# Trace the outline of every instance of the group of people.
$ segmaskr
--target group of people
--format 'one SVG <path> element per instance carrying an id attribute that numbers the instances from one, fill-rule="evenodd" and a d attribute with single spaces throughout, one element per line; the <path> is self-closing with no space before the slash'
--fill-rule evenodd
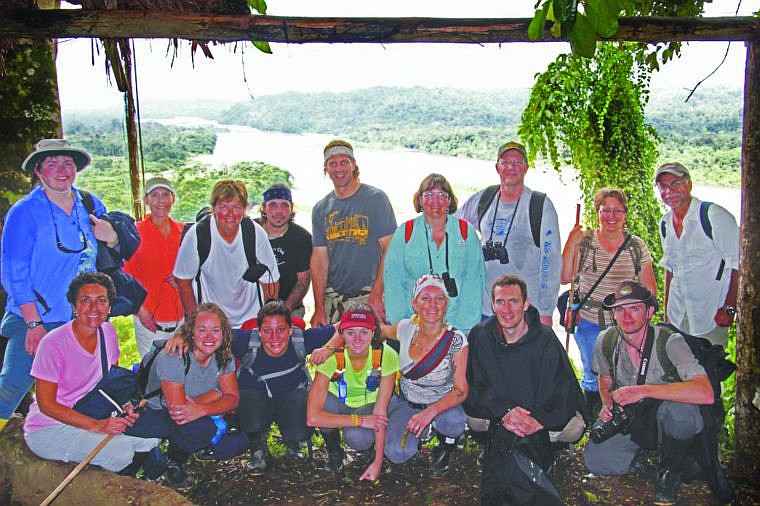
<path id="1" fill-rule="evenodd" d="M 21 166 L 40 184 L 8 211 L 3 228 L 1 278 L 9 299 L 0 329 L 8 341 L 0 381 L 0 430 L 34 381 L 36 398 L 24 425 L 27 444 L 41 458 L 80 461 L 100 442 L 96 433 L 118 434 L 92 463 L 131 475 L 140 469 L 177 487 L 190 483 L 182 465 L 192 453 L 222 459 L 250 450 L 248 469 L 259 474 L 268 466 L 267 436 L 273 421 L 280 429 L 290 459 L 303 457 L 315 427 L 327 443 L 327 470 L 340 472 L 346 459 L 340 440 L 357 450 L 367 467 L 361 479 L 377 480 L 385 457 L 396 464 L 414 458 L 431 431 L 437 439 L 429 469 L 433 476 L 447 473 L 451 453 L 469 428 L 473 438 L 484 443 L 482 503 L 562 503 L 549 477 L 555 444 L 578 441 L 586 425 L 604 425 L 621 409 L 647 398 L 658 402 L 649 424 L 664 452 L 654 494 L 660 500 L 675 500 L 686 459 L 678 459 L 704 428 L 698 405 L 713 402 L 713 391 L 702 368 L 676 331 L 662 347 L 678 372 L 676 380 L 663 374 L 665 358 L 642 359 L 650 331 L 657 290 L 652 258 L 645 242 L 626 231 L 628 203 L 624 190 L 602 187 L 593 199 L 599 225 L 595 230 L 572 229 L 562 251 L 557 213 L 549 197 L 524 185 L 528 164 L 524 146 L 511 141 L 498 148 L 495 168 L 500 182 L 473 195 L 460 207 L 450 183 L 440 174 L 427 175 L 412 198 L 418 217 L 398 225 L 385 192 L 362 182 L 352 144 L 336 139 L 323 148 L 324 170 L 334 189 L 313 207 L 311 233 L 294 223 L 292 192 L 280 183 L 265 190 L 258 220 L 248 219 L 249 195 L 242 181 L 219 180 L 211 190 L 210 210 L 194 224 L 181 224 L 169 216 L 177 195 L 171 181 L 157 176 L 145 182 L 145 201 L 151 212 L 136 225 L 142 242 L 123 266 L 148 292 L 133 319 L 140 355 L 148 355 L 154 343 L 168 338 L 167 353 L 157 353 L 148 388 L 162 392 L 142 408 L 123 406 L 124 416 L 97 421 L 76 411 L 75 404 L 102 378 L 101 359 L 115 365 L 119 355 L 114 328 L 106 321 L 117 294 L 109 276 L 96 272 L 99 244 L 119 254 L 120 240 L 101 201 L 94 196 L 88 209 L 73 181 L 91 161 L 89 154 L 60 138 L 40 141 Z M 659 167 L 654 182 L 669 210 L 660 224 L 665 270 L 665 318 L 684 333 L 701 336 L 723 346 L 737 309 L 738 229 L 735 219 L 722 207 L 692 197 L 689 170 L 676 162 Z M 550 327 L 561 282 L 577 286 L 579 319 L 574 333 L 585 371 L 579 387 L 567 355 Z M 607 440 L 587 444 L 586 461 L 591 472 L 617 475 L 637 466 L 641 440 L 617 433 Z M 312 285 L 314 312 L 306 330 L 303 299 Z M 228 427 L 223 415 L 235 410 L 240 427 Z M 313 379 L 304 366 L 307 354 L 317 369 Z M 161 438 L 170 441 L 165 456 L 155 447 Z"/>

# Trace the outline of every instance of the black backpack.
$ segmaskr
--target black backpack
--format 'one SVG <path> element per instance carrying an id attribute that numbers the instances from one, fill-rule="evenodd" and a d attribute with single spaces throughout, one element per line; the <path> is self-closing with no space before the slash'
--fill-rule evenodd
<path id="1" fill-rule="evenodd" d="M 540 235 L 543 213 L 543 205 L 547 194 L 533 190 L 529 204 L 529 218 L 532 235 L 535 246 L 539 249 L 541 240 Z M 481 195 L 478 202 L 477 215 L 477 227 L 480 231 L 480 222 L 485 215 L 494 198 L 496 199 L 501 185 L 493 185 L 486 188 Z"/>
<path id="2" fill-rule="evenodd" d="M 154 367 L 155 360 L 159 354 L 163 352 L 167 340 L 163 339 L 159 339 L 154 341 L 150 349 L 142 359 L 136 372 L 137 396 L 141 399 L 149 399 L 163 393 L 160 387 L 151 391 L 147 391 L 148 383 L 151 371 Z M 185 377 L 188 373 L 191 365 L 188 352 L 183 354 L 183 360 L 185 368 L 184 371 Z"/>

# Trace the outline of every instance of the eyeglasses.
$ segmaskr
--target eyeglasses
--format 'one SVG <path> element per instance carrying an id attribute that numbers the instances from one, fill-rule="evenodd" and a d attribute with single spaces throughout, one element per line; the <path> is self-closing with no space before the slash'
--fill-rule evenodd
<path id="1" fill-rule="evenodd" d="M 514 160 L 500 160 L 497 164 L 498 168 L 503 168 L 512 167 L 521 168 L 526 166 L 526 162 Z"/>
<path id="2" fill-rule="evenodd" d="M 625 211 L 621 209 L 606 209 L 600 208 L 599 213 L 604 216 L 608 216 L 613 215 L 616 217 L 619 217 L 625 214 Z"/>
<path id="3" fill-rule="evenodd" d="M 663 193 L 668 190 L 672 191 L 676 191 L 680 190 L 686 184 L 686 180 L 682 179 L 677 179 L 669 184 L 664 183 L 660 182 L 657 183 L 658 190 Z"/>
<path id="4" fill-rule="evenodd" d="M 423 199 L 431 200 L 435 199 L 442 200 L 449 200 L 450 196 L 446 192 L 442 191 L 425 191 L 421 194 Z"/>
<path id="5" fill-rule="evenodd" d="M 82 244 L 78 249 L 70 249 L 64 246 L 61 241 L 57 227 L 57 223 L 55 219 L 50 201 L 48 200 L 49 209 L 54 226 L 56 242 L 57 247 L 62 253 L 73 254 L 80 253 L 86 249 L 88 245 L 85 233 L 81 227 L 79 222 L 78 211 L 76 205 L 74 206 L 75 218 L 76 224 Z"/>

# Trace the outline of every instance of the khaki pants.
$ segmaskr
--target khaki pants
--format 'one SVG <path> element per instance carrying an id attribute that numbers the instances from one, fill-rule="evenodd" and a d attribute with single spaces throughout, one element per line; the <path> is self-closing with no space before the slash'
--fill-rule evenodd
<path id="1" fill-rule="evenodd" d="M 350 303 L 355 303 L 368 304 L 369 294 L 372 286 L 364 286 L 358 293 L 350 295 L 345 295 L 337 293 L 330 286 L 325 290 L 324 301 L 325 312 L 328 324 L 338 322 L 342 313 Z"/>

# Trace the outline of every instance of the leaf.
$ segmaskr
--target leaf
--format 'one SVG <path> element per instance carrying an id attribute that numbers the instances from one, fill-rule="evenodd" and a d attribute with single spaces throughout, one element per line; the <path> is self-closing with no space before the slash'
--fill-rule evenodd
<path id="1" fill-rule="evenodd" d="M 547 12 L 551 4 L 547 2 L 541 9 L 537 10 L 534 17 L 531 21 L 528 28 L 528 36 L 531 41 L 534 41 L 543 39 L 547 15 Z"/>
<path id="2" fill-rule="evenodd" d="M 262 15 L 266 14 L 267 6 L 265 0 L 248 0 L 248 2 L 249 6 L 257 12 Z"/>
<path id="3" fill-rule="evenodd" d="M 556 18 L 560 23 L 564 23 L 571 19 L 571 18 L 575 12 L 577 3 L 573 0 L 553 0 L 553 11 Z"/>
<path id="4" fill-rule="evenodd" d="M 585 5 L 586 16 L 594 31 L 604 38 L 608 38 L 613 36 L 618 30 L 618 24 L 617 13 L 613 12 L 607 0 L 587 0 Z"/>
<path id="5" fill-rule="evenodd" d="M 257 41 L 251 40 L 252 44 L 258 49 L 262 52 L 268 54 L 272 54 L 272 51 L 270 46 L 268 42 L 266 41 Z"/>
<path id="6" fill-rule="evenodd" d="M 593 57 L 596 49 L 596 33 L 588 19 L 584 14 L 578 13 L 575 22 L 570 39 L 571 46 L 574 53 L 589 58 Z"/>

